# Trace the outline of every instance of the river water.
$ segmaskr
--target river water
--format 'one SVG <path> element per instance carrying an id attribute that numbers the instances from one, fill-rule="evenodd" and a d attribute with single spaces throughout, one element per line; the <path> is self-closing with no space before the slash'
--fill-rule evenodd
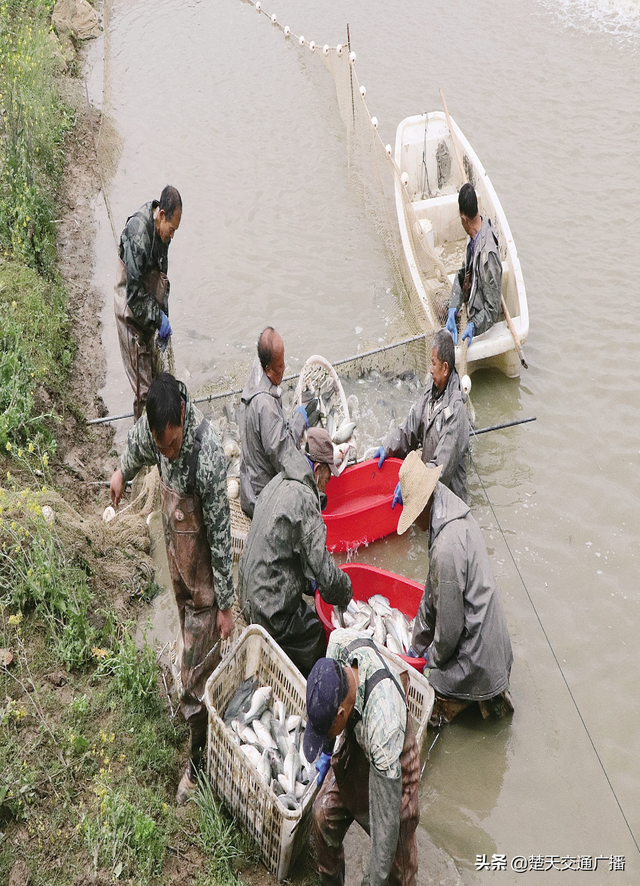
<path id="1" fill-rule="evenodd" d="M 525 349 L 530 368 L 514 381 L 495 373 L 475 373 L 472 393 L 479 427 L 535 414 L 535 423 L 479 437 L 473 444 L 469 491 L 505 602 L 515 655 L 511 684 L 516 709 L 512 721 L 486 725 L 464 716 L 441 734 L 426 767 L 421 791 L 422 828 L 456 862 L 463 883 L 638 884 L 640 875 L 640 723 L 636 701 L 638 678 L 640 444 L 637 381 L 640 362 L 636 322 L 625 301 L 637 295 L 637 178 L 640 125 L 640 3 L 636 0 L 497 0 L 363 3 L 359 0 L 265 1 L 266 11 L 319 45 L 345 43 L 347 22 L 369 108 L 378 118 L 383 141 L 393 143 L 396 125 L 406 116 L 440 108 L 439 87 L 443 87 L 449 110 L 479 155 L 501 199 L 518 248 L 529 298 L 531 330 Z M 235 0 L 113 0 L 104 39 L 95 46 L 87 80 L 91 97 L 112 124 L 119 150 L 106 189 L 117 233 L 128 216 L 169 182 L 179 187 L 185 204 L 182 223 L 169 252 L 176 371 L 195 393 L 221 380 L 242 387 L 260 330 L 270 322 L 284 335 L 288 368 L 295 372 L 312 352 L 337 360 L 385 339 L 394 298 L 391 267 L 348 179 L 345 138 L 331 79 L 320 62 L 247 4 Z M 120 362 L 111 306 L 115 244 L 103 203 L 96 202 L 95 283 L 104 289 L 103 335 L 108 369 L 103 396 L 111 414 L 129 411 L 132 398 Z M 391 421 L 402 419 L 415 392 L 380 379 L 360 386 L 363 442 L 377 442 Z M 425 538 L 412 531 L 357 552 L 360 559 L 424 580 L 426 568 Z M 514 856 L 541 856 L 546 872 L 514 873 Z M 476 856 L 507 856 L 507 870 L 477 870 Z M 597 861 L 597 871 L 556 870 L 579 856 Z M 610 870 L 610 856 L 624 856 L 625 870 Z M 128 422 L 119 422 L 116 440 L 121 447 Z"/>

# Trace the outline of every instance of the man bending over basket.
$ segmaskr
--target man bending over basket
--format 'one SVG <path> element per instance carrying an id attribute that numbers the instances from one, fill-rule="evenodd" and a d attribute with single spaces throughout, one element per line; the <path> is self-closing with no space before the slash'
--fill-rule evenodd
<path id="1" fill-rule="evenodd" d="M 369 886 L 413 886 L 416 881 L 418 858 L 415 832 L 419 821 L 418 791 L 420 775 L 419 752 L 406 700 L 406 675 L 389 668 L 373 641 L 352 630 L 335 629 L 330 636 L 326 657 L 316 663 L 307 680 L 307 725 L 304 737 L 304 753 L 309 761 L 317 759 L 318 780 L 321 786 L 313 805 L 313 827 L 321 886 L 343 886 L 345 879 L 344 835 L 355 819 L 371 836 L 369 872 L 365 879 Z M 336 751 L 332 754 L 335 739 L 341 735 Z"/>

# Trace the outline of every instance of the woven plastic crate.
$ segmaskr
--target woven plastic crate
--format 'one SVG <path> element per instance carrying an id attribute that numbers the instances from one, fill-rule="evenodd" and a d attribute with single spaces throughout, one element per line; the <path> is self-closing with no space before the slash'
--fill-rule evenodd
<path id="1" fill-rule="evenodd" d="M 286 810 L 235 742 L 232 731 L 220 719 L 237 688 L 247 677 L 255 675 L 260 686 L 267 685 L 273 687 L 273 699 L 282 700 L 289 714 L 306 715 L 306 682 L 293 664 L 261 626 L 248 626 L 206 683 L 205 701 L 209 715 L 207 769 L 212 788 L 233 816 L 258 844 L 264 864 L 278 880 L 283 880 L 303 846 L 307 844 L 311 825 L 311 806 L 316 790 L 315 783 L 303 797 L 298 810 Z"/>

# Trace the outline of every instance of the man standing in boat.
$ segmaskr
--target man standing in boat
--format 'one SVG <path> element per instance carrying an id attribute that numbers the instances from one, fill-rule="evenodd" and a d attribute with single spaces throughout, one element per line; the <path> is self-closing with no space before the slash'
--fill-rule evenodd
<path id="1" fill-rule="evenodd" d="M 121 353 L 125 370 L 134 393 L 134 417 L 138 418 L 142 414 L 151 382 L 162 370 L 162 357 L 160 351 L 165 349 L 172 333 L 168 318 L 168 302 L 170 286 L 167 276 L 168 264 L 168 248 L 180 224 L 182 211 L 181 196 L 175 187 L 167 185 L 163 190 L 159 200 L 150 201 L 129 217 L 120 238 L 117 280 L 115 290 L 114 306 Z"/>
<path id="2" fill-rule="evenodd" d="M 168 373 L 161 373 L 150 385 L 145 413 L 129 432 L 126 447 L 112 476 L 110 486 L 112 503 L 116 508 L 122 497 L 126 481 L 132 479 L 143 466 L 158 464 L 163 521 L 169 568 L 179 615 L 183 645 L 181 668 L 182 692 L 180 702 L 181 710 L 190 728 L 190 761 L 179 784 L 176 800 L 181 805 L 196 791 L 198 771 L 203 767 L 207 733 L 207 713 L 203 698 L 206 681 L 220 660 L 220 639 L 226 639 L 232 632 L 234 597 L 229 505 L 226 483 L 226 460 L 214 429 L 191 400 L 184 385 Z"/>
<path id="3" fill-rule="evenodd" d="M 317 615 L 303 599 L 303 595 L 312 593 L 316 586 L 326 603 L 346 606 L 352 598 L 351 580 L 348 575 L 337 567 L 326 547 L 326 528 L 321 513 L 321 498 L 332 475 L 336 473 L 333 444 L 327 430 L 313 427 L 308 433 L 306 455 L 292 446 L 283 453 L 283 469 L 268 484 L 258 498 L 252 522 L 239 564 L 238 598 L 248 621 L 262 625 L 306 677 L 317 659 L 324 654 L 326 647 L 325 633 Z"/>
<path id="4" fill-rule="evenodd" d="M 470 345 L 473 337 L 484 333 L 496 323 L 501 309 L 502 268 L 498 248 L 498 240 L 489 220 L 479 215 L 477 196 L 471 184 L 465 183 L 460 190 L 458 200 L 461 223 L 469 239 L 466 250 L 465 265 L 457 272 L 453 283 L 446 327 L 452 335 L 455 345 L 458 340 L 456 317 L 462 304 L 466 304 L 468 321 L 461 337 Z"/>
<path id="5" fill-rule="evenodd" d="M 290 421 L 285 420 L 282 404 L 282 391 L 280 387 L 285 369 L 285 352 L 283 339 L 273 327 L 267 326 L 258 339 L 257 354 L 250 375 L 242 393 L 239 414 L 239 427 L 241 442 L 240 475 L 240 499 L 242 509 L 249 517 L 253 516 L 256 500 L 264 487 L 282 470 L 284 453 L 290 448 L 297 448 L 309 423 L 305 405 L 297 407 Z"/>
<path id="6" fill-rule="evenodd" d="M 431 357 L 431 370 L 422 396 L 412 407 L 404 423 L 390 433 L 376 452 L 380 469 L 387 456 L 405 458 L 410 451 L 421 448 L 423 461 L 427 464 L 442 465 L 441 482 L 450 488 L 463 502 L 467 500 L 466 477 L 466 461 L 469 445 L 469 423 L 463 401 L 459 375 L 455 367 L 455 351 L 452 336 L 446 329 L 441 329 L 434 336 Z M 392 507 L 403 502 L 399 483 L 394 494 Z"/>
<path id="7" fill-rule="evenodd" d="M 426 659 L 425 672 L 436 694 L 431 723 L 435 726 L 450 722 L 457 714 L 474 702 L 478 702 L 483 717 L 493 716 L 498 719 L 514 710 L 508 688 L 513 656 L 504 609 L 481 532 L 467 505 L 438 481 L 442 468 L 425 465 L 414 451 L 405 460 L 399 472 L 404 504 L 397 531 L 401 535 L 413 523 L 429 534 L 429 567 L 425 588 L 416 617 L 409 654 Z"/>

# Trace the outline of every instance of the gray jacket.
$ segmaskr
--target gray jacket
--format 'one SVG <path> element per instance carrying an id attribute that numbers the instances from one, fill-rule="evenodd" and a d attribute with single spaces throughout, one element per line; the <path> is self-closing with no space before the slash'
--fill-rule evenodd
<path id="1" fill-rule="evenodd" d="M 429 573 L 415 622 L 412 644 L 417 653 L 425 657 L 430 668 L 429 680 L 439 694 L 463 699 L 486 700 L 497 695 L 507 688 L 513 657 L 503 605 L 491 568 L 489 558 L 480 529 L 467 506 L 440 482 L 436 487 L 432 504 L 429 549 Z"/>
<path id="2" fill-rule="evenodd" d="M 489 219 L 483 218 L 481 227 L 476 240 L 472 260 L 472 280 L 468 303 L 468 320 L 474 322 L 474 335 L 480 335 L 492 327 L 498 319 L 501 309 L 502 265 L 498 250 L 498 241 Z M 459 270 L 454 279 L 450 301 L 450 307 L 459 309 L 462 302 L 462 284 L 465 276 L 466 262 L 464 267 Z"/>
<path id="3" fill-rule="evenodd" d="M 296 412 L 288 424 L 285 420 L 281 397 L 281 388 L 272 384 L 256 356 L 248 379 L 242 394 L 239 412 L 239 427 L 241 442 L 240 475 L 241 507 L 249 516 L 253 516 L 256 499 L 262 490 L 276 474 L 282 470 L 284 453 L 290 448 L 297 448 L 305 428 L 304 416 Z"/>
<path id="4" fill-rule="evenodd" d="M 392 431 L 384 441 L 383 446 L 387 455 L 405 458 L 409 452 L 422 447 L 422 459 L 425 464 L 443 465 L 440 481 L 465 502 L 467 498 L 466 481 L 466 461 L 469 445 L 469 424 L 463 400 L 458 373 L 454 368 L 442 396 L 436 399 L 437 392 L 429 374 L 425 389 L 421 397 L 412 407 L 404 423 Z"/>
<path id="5" fill-rule="evenodd" d="M 256 504 L 254 516 L 240 559 L 238 594 L 241 607 L 247 608 L 249 617 L 263 625 L 277 641 L 286 641 L 288 632 L 288 625 L 301 604 L 303 594 L 311 593 L 311 581 L 315 581 L 322 596 L 328 603 L 345 606 L 352 597 L 351 582 L 347 574 L 338 568 L 326 548 L 326 528 L 321 515 L 319 492 L 307 459 L 301 452 L 292 447 L 283 454 L 284 469 L 265 487 Z"/>

